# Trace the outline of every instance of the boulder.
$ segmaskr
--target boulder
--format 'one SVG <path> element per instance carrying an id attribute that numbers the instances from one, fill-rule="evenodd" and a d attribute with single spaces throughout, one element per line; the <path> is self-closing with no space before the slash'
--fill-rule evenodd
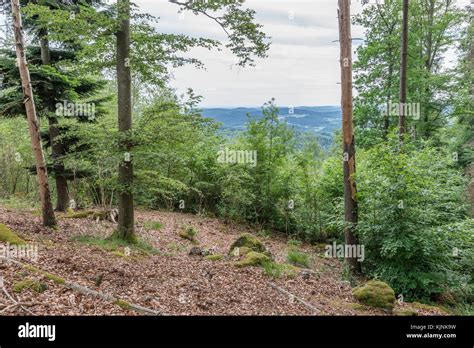
<path id="1" fill-rule="evenodd" d="M 235 266 L 239 267 L 258 266 L 262 266 L 265 262 L 269 262 L 270 258 L 266 255 L 262 253 L 252 251 L 245 255 L 245 256 L 241 261 L 235 262 Z"/>
<path id="2" fill-rule="evenodd" d="M 237 247 L 233 249 L 231 253 L 233 257 L 234 256 L 237 257 L 244 256 L 253 250 L 247 247 Z"/>
<path id="3" fill-rule="evenodd" d="M 238 248 L 238 256 L 246 255 L 251 251 L 258 253 L 262 253 L 271 258 L 271 254 L 266 248 L 262 242 L 256 237 L 249 233 L 244 233 L 231 245 L 229 253 L 233 255 L 237 253 L 235 249 Z"/>
<path id="4" fill-rule="evenodd" d="M 394 307 L 395 301 L 395 294 L 393 289 L 387 284 L 381 281 L 375 280 L 371 280 L 365 284 L 354 289 L 353 294 L 359 301 L 365 305 L 373 307 L 386 309 L 391 311 Z"/>

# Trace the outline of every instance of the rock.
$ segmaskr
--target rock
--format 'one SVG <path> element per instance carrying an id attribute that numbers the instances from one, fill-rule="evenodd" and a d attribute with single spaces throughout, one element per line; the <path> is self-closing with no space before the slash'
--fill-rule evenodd
<path id="1" fill-rule="evenodd" d="M 260 266 L 264 264 L 262 263 L 269 262 L 270 258 L 266 255 L 262 253 L 251 251 L 243 258 L 244 259 L 235 263 L 235 266 L 240 267 L 256 266 Z"/>
<path id="2" fill-rule="evenodd" d="M 201 248 L 197 247 L 193 247 L 189 252 L 188 255 L 193 256 L 202 256 L 202 254 L 203 250 Z"/>
<path id="3" fill-rule="evenodd" d="M 237 257 L 244 256 L 253 250 L 247 247 L 237 247 L 233 249 L 231 253 L 232 255 Z"/>
<path id="4" fill-rule="evenodd" d="M 239 248 L 239 255 L 245 255 L 252 251 L 257 253 L 261 253 L 271 258 L 271 254 L 266 248 L 260 240 L 256 237 L 249 233 L 244 233 L 231 245 L 229 253 L 232 255 L 236 248 Z"/>
<path id="5" fill-rule="evenodd" d="M 311 275 L 308 271 L 303 270 L 301 273 L 303 279 L 305 280 L 309 280 Z"/>
<path id="6" fill-rule="evenodd" d="M 190 250 L 189 255 L 192 256 L 201 256 L 205 257 L 208 256 L 212 256 L 212 254 L 211 250 L 205 249 L 203 249 L 199 247 L 194 247 Z"/>
<path id="7" fill-rule="evenodd" d="M 0 224 L 0 242 L 3 242 L 8 243 L 11 245 L 23 245 L 27 243 L 22 239 L 15 233 L 12 231 L 6 226 L 2 224 Z"/>
<path id="8" fill-rule="evenodd" d="M 395 299 L 395 294 L 392 288 L 387 284 L 381 281 L 375 280 L 371 280 L 365 284 L 354 289 L 353 294 L 359 301 L 365 305 L 373 307 L 386 309 L 391 311 L 394 307 Z"/>

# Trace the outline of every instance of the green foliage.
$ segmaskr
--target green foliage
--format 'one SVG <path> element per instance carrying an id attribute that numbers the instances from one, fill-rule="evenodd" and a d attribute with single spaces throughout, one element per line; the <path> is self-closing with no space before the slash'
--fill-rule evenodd
<path id="1" fill-rule="evenodd" d="M 457 76 L 444 68 L 445 58 L 447 50 L 454 49 L 461 36 L 463 24 L 468 16 L 467 11 L 458 8 L 454 2 L 416 1 L 410 4 L 409 26 L 410 30 L 408 49 L 410 57 L 408 64 L 408 103 L 418 103 L 420 107 L 420 115 L 407 115 L 408 129 L 424 139 L 432 137 L 434 133 L 449 122 L 449 115 L 453 105 L 451 94 L 453 86 L 464 82 L 458 81 Z M 399 100 L 399 75 L 400 40 L 402 27 L 399 18 L 401 1 L 388 0 L 378 4 L 370 4 L 354 19 L 355 23 L 366 28 L 364 43 L 357 48 L 358 61 L 354 64 L 355 76 L 354 84 L 358 92 L 355 102 L 354 118 L 357 129 L 359 146 L 370 147 L 386 140 L 388 133 L 398 126 L 398 115 L 385 115 L 383 111 L 387 109 L 389 103 L 396 104 Z"/>
<path id="2" fill-rule="evenodd" d="M 309 254 L 296 250 L 289 250 L 287 256 L 287 260 L 289 263 L 300 267 L 309 268 L 311 263 L 311 259 Z"/>
<path id="3" fill-rule="evenodd" d="M 290 247 L 295 248 L 297 248 L 302 245 L 301 241 L 292 239 L 290 239 L 289 241 L 288 239 L 287 245 Z"/>
<path id="4" fill-rule="evenodd" d="M 150 255 L 154 255 L 160 252 L 147 242 L 138 239 L 132 243 L 133 242 L 128 242 L 116 237 L 113 235 L 108 238 L 102 238 L 91 236 L 82 235 L 73 238 L 74 241 L 84 244 L 94 246 L 107 251 L 115 252 L 120 251 L 127 247 L 133 250 L 144 253 Z"/>
<path id="5" fill-rule="evenodd" d="M 290 278 L 295 276 L 298 274 L 298 270 L 295 266 L 287 264 L 283 264 L 277 263 L 273 261 L 265 261 L 262 266 L 265 274 L 273 278 L 289 277 Z"/>
<path id="6" fill-rule="evenodd" d="M 158 231 L 162 229 L 164 225 L 162 222 L 156 221 L 146 221 L 144 224 L 144 228 L 147 230 L 154 230 Z"/>
<path id="7" fill-rule="evenodd" d="M 197 237 L 198 231 L 193 227 L 185 227 L 179 231 L 179 236 L 184 239 L 186 239 L 195 243 L 197 242 L 196 237 Z"/>
<path id="8" fill-rule="evenodd" d="M 24 291 L 25 290 L 31 289 L 33 291 L 37 293 L 42 293 L 48 289 L 47 285 L 41 282 L 29 279 L 27 279 L 14 283 L 12 287 L 14 293 L 20 293 Z"/>
<path id="9" fill-rule="evenodd" d="M 400 152 L 395 139 L 393 144 L 379 145 L 362 154 L 358 181 L 359 185 L 360 217 L 358 228 L 361 243 L 365 245 L 366 259 L 363 266 L 366 273 L 388 282 L 398 293 L 402 293 L 406 298 L 421 297 L 429 298 L 432 294 L 441 292 L 446 288 L 455 284 L 447 278 L 453 277 L 460 281 L 460 274 L 454 273 L 455 269 L 450 267 L 453 247 L 459 244 L 459 238 L 467 238 L 467 230 L 458 229 L 456 233 L 447 233 L 454 223 L 465 220 L 466 207 L 462 200 L 464 189 L 466 182 L 457 169 L 452 168 L 452 159 L 446 152 L 427 146 L 416 148 L 411 144 L 406 144 Z M 451 272 L 441 271 L 443 267 L 448 267 Z M 462 287 L 470 280 L 464 278 Z"/>

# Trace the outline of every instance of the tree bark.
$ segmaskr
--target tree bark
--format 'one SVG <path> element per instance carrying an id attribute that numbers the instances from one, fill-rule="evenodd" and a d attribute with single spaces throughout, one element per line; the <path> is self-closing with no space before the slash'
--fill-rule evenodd
<path id="1" fill-rule="evenodd" d="M 48 115 L 49 131 L 49 135 L 51 144 L 54 174 L 57 192 L 56 211 L 65 212 L 69 206 L 69 197 L 67 180 L 64 176 L 65 170 L 61 157 L 65 154 L 64 147 L 60 142 L 55 140 L 60 136 L 57 119 L 53 115 Z M 50 50 L 48 36 L 48 31 L 44 28 L 40 30 L 40 42 L 42 65 L 51 65 Z M 49 114 L 54 113 L 55 109 L 54 101 L 50 100 L 47 104 Z"/>
<path id="2" fill-rule="evenodd" d="M 35 157 L 37 176 L 42 206 L 43 226 L 51 227 L 56 225 L 56 221 L 52 204 L 48 181 L 48 175 L 41 142 L 38 122 L 31 83 L 30 75 L 24 50 L 25 43 L 24 42 L 19 0 L 12 0 L 13 30 L 14 30 L 16 50 L 18 64 L 23 91 L 24 101 L 27 117 L 33 152 Z"/>
<path id="3" fill-rule="evenodd" d="M 354 178 L 356 169 L 355 162 L 355 142 L 353 130 L 353 99 L 352 90 L 353 86 L 352 75 L 352 44 L 351 31 L 350 8 L 350 0 L 338 0 L 339 6 L 338 14 L 339 24 L 340 58 L 341 70 L 341 95 L 342 117 L 343 143 L 344 163 L 343 161 L 344 182 L 345 222 L 345 241 L 346 245 L 354 245 L 358 244 L 358 239 L 354 233 L 358 220 L 356 183 Z M 355 254 L 352 258 L 346 255 L 346 261 L 349 267 L 349 271 L 351 275 L 360 273 L 361 269 L 360 262 L 358 262 Z"/>
<path id="4" fill-rule="evenodd" d="M 119 29 L 117 33 L 117 75 L 118 97 L 118 127 L 123 136 L 119 146 L 124 156 L 119 166 L 119 179 L 120 191 L 118 196 L 119 210 L 119 217 L 117 234 L 121 239 L 133 241 L 135 237 L 134 232 L 134 205 L 132 188 L 133 182 L 133 166 L 131 154 L 128 162 L 126 161 L 127 153 L 130 154 L 132 147 L 129 137 L 132 126 L 132 104 L 130 58 L 130 0 L 117 0 L 118 10 Z"/>
<path id="5" fill-rule="evenodd" d="M 408 26 L 409 4 L 409 0 L 403 0 L 403 13 L 402 36 L 401 61 L 400 75 L 400 79 L 399 118 L 399 132 L 400 140 L 402 140 L 406 132 L 406 117 L 405 112 L 406 108 L 404 106 L 406 102 L 407 98 L 407 83 L 408 41 Z"/>

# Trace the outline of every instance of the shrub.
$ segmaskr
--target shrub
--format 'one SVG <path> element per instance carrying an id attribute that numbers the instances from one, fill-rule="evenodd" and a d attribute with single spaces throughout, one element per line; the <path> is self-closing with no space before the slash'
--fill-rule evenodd
<path id="1" fill-rule="evenodd" d="M 465 219 L 466 210 L 462 199 L 465 182 L 462 174 L 452 167 L 450 156 L 429 146 L 416 149 L 408 143 L 399 151 L 397 141 L 393 144 L 382 144 L 362 155 L 361 168 L 358 176 L 359 218 L 358 231 L 360 242 L 365 245 L 366 259 L 363 265 L 363 270 L 367 275 L 387 282 L 407 299 L 420 298 L 429 299 L 449 288 L 459 281 L 465 285 L 472 281 L 472 273 L 466 277 L 460 270 L 466 268 L 453 260 L 453 247 L 457 246 L 461 250 L 469 238 L 469 222 L 457 223 Z"/>

